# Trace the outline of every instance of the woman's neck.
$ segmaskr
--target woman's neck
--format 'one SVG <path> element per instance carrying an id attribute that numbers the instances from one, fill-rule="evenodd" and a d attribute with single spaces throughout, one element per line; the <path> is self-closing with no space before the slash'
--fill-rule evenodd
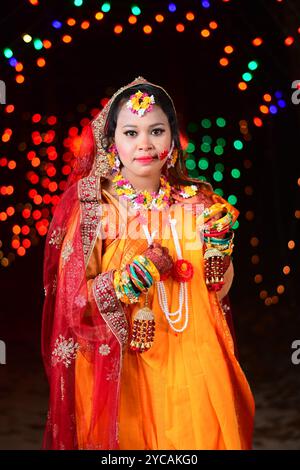
<path id="1" fill-rule="evenodd" d="M 123 168 L 121 172 L 123 177 L 126 179 L 128 179 L 131 184 L 136 191 L 142 191 L 146 190 L 150 193 L 156 193 L 159 191 L 160 185 L 160 180 L 161 174 L 159 173 L 155 175 L 151 176 L 151 178 L 148 177 L 150 176 L 140 176 L 129 174 L 127 172 L 125 168 Z"/>

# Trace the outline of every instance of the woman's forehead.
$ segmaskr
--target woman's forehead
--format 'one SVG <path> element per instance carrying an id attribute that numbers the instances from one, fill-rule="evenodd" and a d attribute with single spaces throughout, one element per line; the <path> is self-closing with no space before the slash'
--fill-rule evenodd
<path id="1" fill-rule="evenodd" d="M 118 127 L 122 127 L 128 125 L 134 126 L 139 128 L 144 127 L 149 127 L 152 125 L 160 123 L 161 124 L 168 124 L 168 118 L 160 107 L 156 105 L 154 105 L 152 110 L 148 112 L 143 116 L 141 117 L 134 113 L 126 107 L 126 102 L 121 108 L 118 115 L 117 124 Z"/>

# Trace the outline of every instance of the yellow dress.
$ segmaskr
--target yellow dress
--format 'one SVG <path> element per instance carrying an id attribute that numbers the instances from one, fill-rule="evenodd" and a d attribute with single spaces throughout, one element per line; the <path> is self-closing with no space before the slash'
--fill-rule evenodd
<path id="1" fill-rule="evenodd" d="M 141 354 L 126 349 L 123 358 L 121 381 L 119 419 L 119 435 L 120 449 L 169 450 L 194 449 L 251 449 L 254 408 L 254 401 L 247 381 L 234 354 L 233 343 L 227 323 L 216 295 L 207 290 L 204 277 L 203 256 L 200 241 L 196 237 L 191 245 L 192 236 L 185 231 L 184 238 L 179 240 L 183 258 L 191 262 L 194 268 L 194 277 L 187 283 L 188 299 L 188 326 L 182 333 L 175 333 L 171 328 L 159 304 L 157 288 L 153 286 L 149 289 L 148 302 L 155 315 L 156 327 L 154 344 L 150 350 Z M 121 269 L 137 255 L 147 248 L 147 240 L 139 241 L 127 237 L 122 240 L 105 240 L 104 250 L 97 241 L 89 263 L 87 274 L 91 279 L 98 273 L 113 269 Z M 92 382 L 83 356 L 79 355 L 76 360 L 77 390 L 77 414 L 88 410 L 88 383 Z M 169 312 L 178 310 L 179 292 L 179 283 L 169 278 L 164 283 L 168 298 Z M 172 257 L 176 260 L 176 252 L 173 239 L 162 232 L 161 244 L 167 247 Z M 140 304 L 132 304 L 126 309 L 129 325 Z M 180 204 L 176 210 L 178 215 L 176 228 L 179 234 L 184 223 Z M 105 192 L 104 195 L 112 204 L 117 205 L 117 200 Z M 85 437 L 82 431 L 79 435 L 79 444 L 83 449 Z"/>

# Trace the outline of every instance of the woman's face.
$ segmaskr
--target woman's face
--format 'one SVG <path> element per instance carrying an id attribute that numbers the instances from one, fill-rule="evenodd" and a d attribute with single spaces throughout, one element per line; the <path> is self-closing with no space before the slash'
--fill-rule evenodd
<path id="1" fill-rule="evenodd" d="M 158 105 L 154 105 L 152 110 L 148 112 L 141 118 L 126 107 L 126 103 L 124 103 L 121 108 L 117 119 L 117 123 L 115 131 L 115 143 L 121 161 L 124 166 L 125 172 L 121 171 L 125 177 L 136 176 L 153 176 L 161 173 L 161 170 L 166 161 L 168 152 L 171 146 L 171 131 L 167 116 Z"/>

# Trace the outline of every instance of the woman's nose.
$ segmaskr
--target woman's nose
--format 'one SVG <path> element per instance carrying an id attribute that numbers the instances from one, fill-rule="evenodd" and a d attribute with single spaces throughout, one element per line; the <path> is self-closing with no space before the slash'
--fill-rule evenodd
<path id="1" fill-rule="evenodd" d="M 139 149 L 144 150 L 152 149 L 153 147 L 152 140 L 151 142 L 151 137 L 147 134 L 142 134 L 140 137 L 138 144 Z"/>

